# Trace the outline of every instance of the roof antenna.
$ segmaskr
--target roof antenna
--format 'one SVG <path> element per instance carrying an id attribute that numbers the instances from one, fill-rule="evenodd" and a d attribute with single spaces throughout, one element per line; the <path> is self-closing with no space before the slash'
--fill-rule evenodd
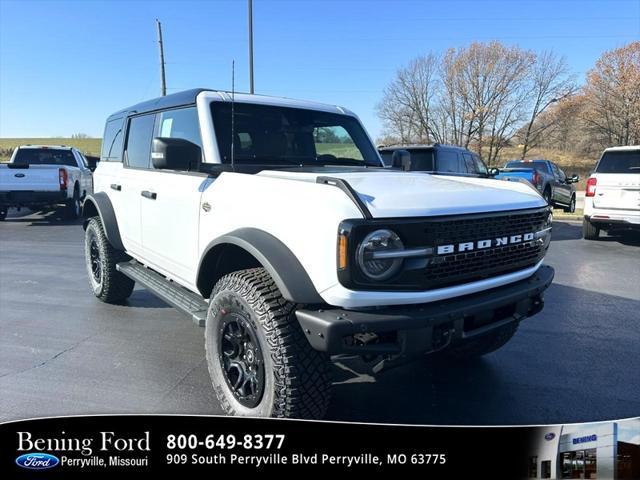
<path id="1" fill-rule="evenodd" d="M 234 109 L 235 99 L 235 88 L 234 84 L 235 74 L 234 70 L 235 68 L 235 60 L 232 60 L 232 79 L 231 102 L 231 170 L 235 171 L 234 163 L 235 163 L 234 147 L 235 141 L 235 113 Z"/>

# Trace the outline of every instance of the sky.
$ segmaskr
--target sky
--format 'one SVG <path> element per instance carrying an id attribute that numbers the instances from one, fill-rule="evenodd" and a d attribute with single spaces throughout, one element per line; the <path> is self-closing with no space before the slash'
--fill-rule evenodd
<path id="1" fill-rule="evenodd" d="M 365 0 L 254 0 L 254 68 L 256 93 L 306 99 L 345 106 L 358 114 L 374 139 L 381 134 L 382 127 L 374 109 L 395 72 L 413 58 L 431 51 L 440 53 L 451 47 L 463 47 L 473 41 L 498 41 L 538 51 L 553 50 L 564 57 L 580 83 L 602 53 L 640 38 L 640 0 L 450 0 L 397 1 Z M 163 28 L 168 93 L 196 87 L 231 90 L 231 64 L 235 59 L 236 91 L 248 91 L 248 57 L 247 0 L 169 1 L 92 0 L 58 1 L 0 0 L 0 137 L 68 137 L 77 132 L 101 137 L 105 118 L 114 111 L 160 95 L 160 81 L 155 19 L 160 18 Z"/>

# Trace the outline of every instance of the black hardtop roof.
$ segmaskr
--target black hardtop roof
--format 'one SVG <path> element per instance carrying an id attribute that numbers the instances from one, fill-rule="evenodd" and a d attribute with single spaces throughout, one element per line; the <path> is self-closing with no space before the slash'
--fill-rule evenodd
<path id="1" fill-rule="evenodd" d="M 454 145 L 434 143 L 432 144 L 397 144 L 381 146 L 377 147 L 379 151 L 393 151 L 401 149 L 410 150 L 418 150 L 441 149 L 448 149 L 464 151 L 469 151 L 463 147 L 458 146 Z"/>
<path id="2" fill-rule="evenodd" d="M 196 98 L 202 91 L 212 91 L 214 90 L 203 88 L 196 88 L 179 92 L 142 102 L 127 108 L 118 111 L 109 116 L 109 118 L 123 116 L 130 113 L 142 113 L 149 112 L 161 109 L 165 109 L 194 104 L 196 102 Z"/>

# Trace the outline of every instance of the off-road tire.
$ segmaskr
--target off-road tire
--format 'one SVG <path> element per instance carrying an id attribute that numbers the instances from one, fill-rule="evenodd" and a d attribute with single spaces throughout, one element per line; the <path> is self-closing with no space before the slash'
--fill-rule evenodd
<path id="1" fill-rule="evenodd" d="M 262 267 L 234 272 L 223 277 L 218 281 L 211 293 L 205 331 L 205 344 L 208 367 L 216 396 L 225 413 L 229 415 L 320 419 L 325 414 L 330 398 L 329 358 L 324 354 L 313 349 L 306 338 L 295 316 L 295 304 L 285 300 L 272 278 Z M 263 361 L 264 382 L 261 397 L 256 395 L 257 406 L 249 407 L 241 403 L 228 384 L 222 361 L 223 324 L 227 315 L 239 315 L 248 326 L 254 329 Z"/>
<path id="2" fill-rule="evenodd" d="M 562 210 L 567 213 L 575 213 L 576 204 L 576 200 L 575 196 L 572 196 L 568 207 L 566 207 Z"/>
<path id="3" fill-rule="evenodd" d="M 119 303 L 130 296 L 136 283 L 116 269 L 116 263 L 130 260 L 129 256 L 124 252 L 113 247 L 108 241 L 99 217 L 93 217 L 88 222 L 85 233 L 85 262 L 91 287 L 95 296 L 102 301 L 108 303 Z M 92 244 L 95 240 L 94 251 L 98 255 L 100 263 L 100 279 L 98 280 L 94 275 L 92 257 Z"/>
<path id="4" fill-rule="evenodd" d="M 442 354 L 449 359 L 459 361 L 463 361 L 477 358 L 497 350 L 506 344 L 515 334 L 520 322 L 514 321 L 492 332 L 482 335 L 477 338 L 469 340 L 459 345 L 443 351 Z"/>
<path id="5" fill-rule="evenodd" d="M 598 240 L 600 232 L 600 228 L 594 225 L 588 220 L 585 218 L 583 218 L 582 230 L 583 238 L 587 240 Z"/>
<path id="6" fill-rule="evenodd" d="M 81 200 L 79 190 L 77 187 L 75 187 L 72 199 L 68 200 L 65 205 L 63 209 L 63 218 L 70 220 L 74 220 L 80 217 L 82 209 L 81 206 Z"/>

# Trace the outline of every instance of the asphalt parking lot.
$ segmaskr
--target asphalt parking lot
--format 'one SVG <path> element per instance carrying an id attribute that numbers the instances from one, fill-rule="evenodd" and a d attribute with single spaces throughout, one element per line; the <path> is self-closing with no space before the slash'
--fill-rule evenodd
<path id="1" fill-rule="evenodd" d="M 527 424 L 581 422 L 637 416 L 640 412 L 640 236 L 615 234 L 597 242 L 583 241 L 579 223 L 556 222 L 548 263 L 557 269 L 554 283 L 547 293 L 545 311 L 522 324 L 519 333 L 505 348 L 469 365 L 445 365 L 426 360 L 390 371 L 377 378 L 355 372 L 356 365 L 339 365 L 333 368 L 336 388 L 327 418 L 336 420 L 432 424 Z M 91 295 L 84 268 L 82 227 L 79 222 L 70 223 L 48 216 L 33 214 L 0 222 L 0 421 L 51 415 L 102 413 L 170 413 L 221 414 L 212 392 L 204 357 L 203 330 L 144 290 L 136 290 L 126 305 L 105 305 Z"/>

